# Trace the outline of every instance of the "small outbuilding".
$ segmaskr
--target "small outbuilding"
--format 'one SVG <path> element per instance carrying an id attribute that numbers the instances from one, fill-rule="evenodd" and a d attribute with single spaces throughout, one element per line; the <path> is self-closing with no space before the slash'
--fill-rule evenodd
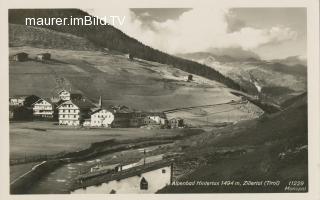
<path id="1" fill-rule="evenodd" d="M 50 60 L 51 58 L 51 54 L 49 53 L 40 53 L 42 54 L 37 54 L 36 56 L 36 60 L 42 61 L 46 60 Z"/>
<path id="2" fill-rule="evenodd" d="M 179 128 L 183 128 L 184 126 L 184 120 L 182 118 L 178 117 L 177 118 L 173 118 L 169 120 L 169 125 L 171 129 Z"/>
<path id="3" fill-rule="evenodd" d="M 134 59 L 134 55 L 131 53 L 130 52 L 127 56 L 130 61 L 133 61 Z"/>
<path id="4" fill-rule="evenodd" d="M 82 100 L 83 98 L 82 94 L 80 93 L 72 93 L 66 90 L 62 90 L 58 92 L 59 98 L 64 101 L 73 100 Z"/>
<path id="5" fill-rule="evenodd" d="M 9 60 L 12 61 L 20 61 L 18 62 L 27 61 L 29 59 L 28 56 L 28 54 L 24 52 L 20 52 L 20 53 L 13 54 L 9 56 Z"/>

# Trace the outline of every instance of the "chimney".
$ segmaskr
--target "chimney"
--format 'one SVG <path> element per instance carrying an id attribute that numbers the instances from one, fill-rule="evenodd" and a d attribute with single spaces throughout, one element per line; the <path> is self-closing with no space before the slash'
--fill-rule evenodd
<path id="1" fill-rule="evenodd" d="M 99 103 L 97 104 L 99 104 L 99 108 L 102 108 L 102 97 L 100 95 L 99 99 Z"/>

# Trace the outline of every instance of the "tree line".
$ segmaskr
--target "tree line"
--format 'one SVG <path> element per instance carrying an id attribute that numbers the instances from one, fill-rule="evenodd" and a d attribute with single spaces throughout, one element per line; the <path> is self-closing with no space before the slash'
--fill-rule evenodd
<path id="1" fill-rule="evenodd" d="M 43 28 L 51 29 L 57 31 L 72 34 L 87 39 L 101 49 L 106 48 L 124 53 L 132 54 L 134 57 L 169 65 L 189 73 L 195 74 L 224 84 L 228 87 L 233 89 L 245 91 L 239 84 L 212 68 L 208 66 L 192 61 L 174 56 L 145 45 L 141 42 L 125 34 L 111 25 L 71 26 L 53 25 L 51 26 L 43 26 Z M 45 18 L 52 17 L 82 17 L 87 16 L 90 14 L 78 9 L 9 9 L 9 23 L 18 24 L 25 24 L 25 17 L 33 17 L 37 18 L 41 17 Z"/>

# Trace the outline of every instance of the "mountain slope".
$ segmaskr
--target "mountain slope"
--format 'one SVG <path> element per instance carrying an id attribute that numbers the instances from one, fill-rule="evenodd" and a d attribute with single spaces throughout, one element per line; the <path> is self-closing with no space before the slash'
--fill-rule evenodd
<path id="1" fill-rule="evenodd" d="M 46 49 L 30 47 L 10 47 L 10 53 L 21 52 L 21 51 L 29 53 L 31 60 L 24 62 L 10 62 L 9 68 L 10 84 L 9 82 L 10 95 L 23 94 L 34 94 L 45 97 L 55 96 L 58 90 L 64 88 L 83 93 L 89 99 L 93 101 L 98 101 L 99 96 L 102 96 L 104 104 L 120 104 L 141 110 L 150 110 L 159 111 L 183 107 L 195 106 L 229 102 L 232 100 L 237 100 L 240 98 L 231 94 L 226 86 L 215 81 L 210 80 L 194 75 L 192 83 L 187 81 L 188 73 L 170 66 L 153 62 L 138 59 L 131 61 L 123 54 L 114 54 L 111 52 L 89 51 L 82 51 L 55 49 Z M 52 61 L 48 62 L 39 62 L 32 59 L 37 53 L 48 52 L 52 54 Z M 238 111 L 239 117 L 249 115 L 248 111 Z"/>
<path id="2" fill-rule="evenodd" d="M 304 58 L 300 56 L 290 56 L 284 59 L 276 59 L 271 61 L 276 62 L 283 64 L 293 66 L 301 65 L 306 67 L 307 66 L 307 62 L 306 58 Z"/>
<path id="3" fill-rule="evenodd" d="M 99 50 L 96 46 L 89 41 L 85 39 L 71 34 L 63 33 L 47 29 L 29 26 L 20 25 L 16 24 L 9 24 L 9 47 L 22 46 L 30 46 L 42 48 L 55 48 L 75 50 Z"/>
<path id="4" fill-rule="evenodd" d="M 258 95 L 263 100 L 272 102 L 280 105 L 280 104 L 293 96 L 303 93 L 307 90 L 307 68 L 302 65 L 294 65 L 284 64 L 286 61 L 265 61 L 255 58 L 250 58 L 246 57 L 242 59 L 236 58 L 226 55 L 216 55 L 211 53 L 201 52 L 200 53 L 180 54 L 179 56 L 207 65 L 218 71 L 241 85 L 245 90 L 251 94 Z"/>
<path id="5" fill-rule="evenodd" d="M 197 136 L 183 142 L 184 148 L 182 150 L 185 156 L 177 161 L 176 166 L 180 170 L 185 170 L 178 167 L 187 165 L 187 163 L 194 162 L 203 163 L 193 169 L 192 172 L 178 179 L 180 181 L 228 181 L 238 181 L 242 184 L 246 181 L 280 181 L 280 185 L 275 187 L 271 186 L 260 187 L 259 185 L 245 185 L 239 186 L 232 184 L 228 186 L 207 186 L 203 185 L 187 186 L 169 186 L 161 190 L 160 193 L 185 193 L 212 192 L 216 193 L 221 192 L 290 192 L 285 190 L 285 188 L 291 180 L 299 180 L 304 181 L 305 191 L 307 191 L 308 175 L 308 144 L 307 95 L 305 94 L 292 100 L 286 110 L 276 114 L 266 116 L 259 119 L 245 122 L 220 130 L 216 130 L 210 134 Z"/>
<path id="6" fill-rule="evenodd" d="M 119 30 L 109 25 L 107 26 L 82 26 L 55 25 L 51 26 L 42 26 L 46 28 L 60 32 L 67 33 L 84 38 L 88 40 L 98 47 L 102 48 L 106 48 L 119 51 L 123 53 L 130 53 L 139 58 L 164 64 L 168 64 L 184 71 L 198 75 L 213 80 L 215 80 L 224 84 L 231 88 L 239 90 L 241 87 L 231 79 L 222 75 L 221 73 L 207 66 L 194 62 L 173 56 L 154 49 L 143 44 L 135 39 L 128 36 Z M 82 10 L 76 9 L 9 9 L 9 23 L 25 25 L 25 17 L 45 18 L 54 17 L 82 17 L 90 15 Z"/>

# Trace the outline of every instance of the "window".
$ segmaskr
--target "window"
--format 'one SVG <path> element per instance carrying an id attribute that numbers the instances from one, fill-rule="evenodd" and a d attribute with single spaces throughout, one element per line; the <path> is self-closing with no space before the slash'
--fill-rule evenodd
<path id="1" fill-rule="evenodd" d="M 143 177 L 140 182 L 140 190 L 148 190 L 148 183 L 144 177 Z"/>
<path id="2" fill-rule="evenodd" d="M 164 169 L 162 169 L 162 173 L 166 173 L 166 170 Z"/>

